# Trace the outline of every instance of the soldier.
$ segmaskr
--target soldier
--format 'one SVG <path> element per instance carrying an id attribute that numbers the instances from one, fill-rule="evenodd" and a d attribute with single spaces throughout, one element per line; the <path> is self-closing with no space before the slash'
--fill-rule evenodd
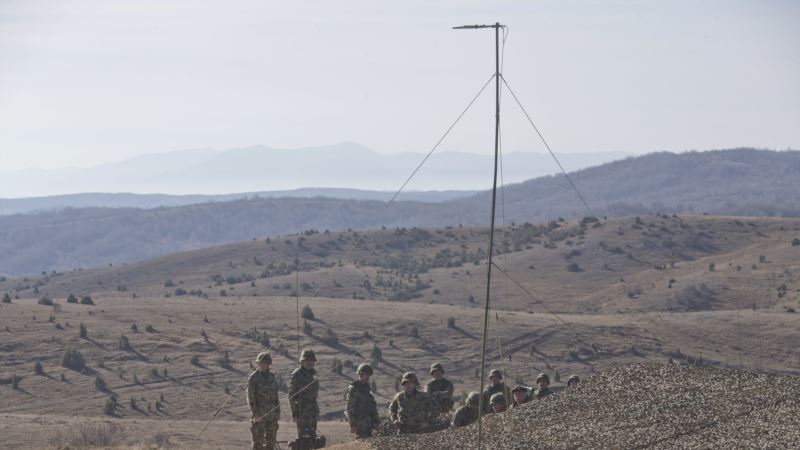
<path id="1" fill-rule="evenodd" d="M 550 380 L 548 375 L 544 373 L 540 373 L 536 379 L 536 383 L 539 388 L 534 392 L 534 398 L 540 399 L 545 397 L 553 393 L 549 388 L 549 384 Z"/>
<path id="2" fill-rule="evenodd" d="M 477 420 L 479 416 L 479 411 L 480 393 L 473 391 L 469 393 L 466 399 L 466 404 L 457 409 L 454 415 L 451 426 L 455 428 L 465 426 Z"/>
<path id="3" fill-rule="evenodd" d="M 438 404 L 441 412 L 449 412 L 452 408 L 454 403 L 453 399 L 454 387 L 453 383 L 447 379 L 443 377 L 444 373 L 444 369 L 442 364 L 437 362 L 430 367 L 430 374 L 434 378 L 426 383 L 425 392 L 431 394 Z"/>
<path id="4" fill-rule="evenodd" d="M 433 420 L 439 415 L 438 408 L 435 401 L 429 394 L 418 389 L 419 383 L 415 373 L 408 372 L 403 375 L 401 383 L 403 391 L 397 394 L 389 405 L 390 416 L 392 421 L 398 429 L 398 434 L 416 433 L 424 430 L 433 424 Z"/>
<path id="5" fill-rule="evenodd" d="M 495 369 L 490 372 L 489 378 L 491 385 L 486 387 L 483 392 L 484 406 L 484 413 L 491 413 L 492 409 L 490 403 L 491 396 L 497 393 L 502 393 L 506 398 L 510 398 L 511 394 L 509 389 L 503 382 L 503 374 L 499 369 Z"/>
<path id="6" fill-rule="evenodd" d="M 360 364 L 357 370 L 358 380 L 351 382 L 346 393 L 347 403 L 346 414 L 350 427 L 351 433 L 355 434 L 357 438 L 366 438 L 371 437 L 373 428 L 377 428 L 380 423 L 380 418 L 378 414 L 376 403 L 370 389 L 369 379 L 373 374 L 373 368 L 368 364 Z"/>
<path id="7" fill-rule="evenodd" d="M 306 349 L 301 352 L 300 367 L 292 372 L 288 391 L 289 401 L 292 417 L 292 421 L 296 423 L 299 438 L 304 437 L 316 437 L 317 423 L 319 408 L 317 401 L 319 389 L 317 374 L 315 369 L 316 357 L 313 350 Z"/>
<path id="8" fill-rule="evenodd" d="M 492 395 L 490 400 L 490 404 L 492 409 L 492 413 L 501 413 L 506 411 L 507 407 L 505 396 L 499 392 Z"/>
<path id="9" fill-rule="evenodd" d="M 567 384 L 568 388 L 572 389 L 577 388 L 580 382 L 580 379 L 578 375 L 577 375 L 572 374 L 568 379 Z"/>
<path id="10" fill-rule="evenodd" d="M 252 415 L 251 420 L 252 450 L 271 450 L 275 449 L 278 428 L 278 422 L 280 418 L 280 407 L 278 395 L 278 386 L 276 378 L 269 370 L 272 361 L 270 353 L 265 352 L 257 354 L 256 361 L 258 368 L 249 375 L 247 382 L 247 401 Z"/>
<path id="11" fill-rule="evenodd" d="M 529 389 L 523 386 L 517 385 L 512 391 L 513 401 L 512 408 L 515 408 L 530 401 L 530 393 Z"/>

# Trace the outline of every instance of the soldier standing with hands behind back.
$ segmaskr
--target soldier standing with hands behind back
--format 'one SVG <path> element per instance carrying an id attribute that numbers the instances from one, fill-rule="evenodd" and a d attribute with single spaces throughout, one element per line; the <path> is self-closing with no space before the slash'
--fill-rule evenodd
<path id="1" fill-rule="evenodd" d="M 300 367 L 292 372 L 288 391 L 289 401 L 292 417 L 292 421 L 296 423 L 299 438 L 304 436 L 312 438 L 316 436 L 317 422 L 320 410 L 317 401 L 319 389 L 317 374 L 315 369 L 316 357 L 313 350 L 307 349 L 302 351 L 300 359 Z"/>
<path id="2" fill-rule="evenodd" d="M 251 420 L 252 450 L 274 450 L 277 438 L 278 424 L 280 417 L 280 405 L 278 397 L 278 387 L 276 377 L 268 370 L 272 362 L 270 353 L 264 352 L 258 354 L 256 360 L 258 368 L 249 375 L 247 382 L 247 399 L 252 415 Z"/>

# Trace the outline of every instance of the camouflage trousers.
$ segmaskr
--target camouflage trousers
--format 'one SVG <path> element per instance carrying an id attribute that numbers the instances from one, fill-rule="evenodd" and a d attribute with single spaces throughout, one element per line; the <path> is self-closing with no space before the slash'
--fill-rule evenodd
<path id="1" fill-rule="evenodd" d="M 276 446 L 278 426 L 279 426 L 277 421 L 271 421 L 261 420 L 263 421 L 251 424 L 252 444 L 252 450 L 275 450 Z"/>
<path id="2" fill-rule="evenodd" d="M 300 437 L 307 433 L 312 437 L 316 436 L 317 426 L 317 416 L 299 416 L 296 423 L 297 429 L 297 436 Z"/>

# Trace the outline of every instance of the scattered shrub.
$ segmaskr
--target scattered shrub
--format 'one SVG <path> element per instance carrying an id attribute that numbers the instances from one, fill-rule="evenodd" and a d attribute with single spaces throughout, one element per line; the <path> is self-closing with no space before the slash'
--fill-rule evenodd
<path id="1" fill-rule="evenodd" d="M 123 334 L 121 334 L 119 339 L 118 342 L 118 346 L 120 350 L 125 351 L 132 351 L 133 347 L 129 341 L 128 337 Z"/>
<path id="2" fill-rule="evenodd" d="M 383 356 L 382 351 L 378 346 L 377 344 L 374 344 L 373 348 L 370 353 L 370 356 L 373 362 L 379 362 L 383 360 Z"/>
<path id="3" fill-rule="evenodd" d="M 107 387 L 106 383 L 104 379 L 98 375 L 95 379 L 95 385 L 96 389 L 102 391 L 106 391 Z"/>
<path id="4" fill-rule="evenodd" d="M 34 371 L 36 375 L 44 375 L 44 370 L 42 365 L 40 361 L 38 359 L 35 363 L 34 367 Z"/>
<path id="5" fill-rule="evenodd" d="M 79 337 L 84 339 L 87 338 L 88 334 L 88 332 L 87 328 L 84 323 L 80 323 L 79 326 Z"/>
<path id="6" fill-rule="evenodd" d="M 453 317 L 448 317 L 447 322 L 447 327 L 450 328 L 455 328 L 456 326 L 456 319 Z"/>
<path id="7" fill-rule="evenodd" d="M 309 324 L 307 320 L 304 320 L 303 327 L 303 333 L 307 335 L 312 335 L 313 331 L 313 329 L 311 325 Z"/>
<path id="8" fill-rule="evenodd" d="M 307 320 L 314 320 L 315 318 L 314 314 L 312 310 L 309 305 L 305 305 L 302 310 L 301 315 L 301 317 Z"/>
<path id="9" fill-rule="evenodd" d="M 63 355 L 61 361 L 61 366 L 70 369 L 78 371 L 82 371 L 86 366 L 85 360 L 82 354 L 78 350 L 74 349 L 67 349 Z"/>
<path id="10" fill-rule="evenodd" d="M 10 296 L 7 292 L 3 295 L 2 299 L 2 303 L 10 304 L 12 301 Z"/>
<path id="11" fill-rule="evenodd" d="M 45 295 L 40 298 L 39 299 L 37 303 L 40 305 L 53 306 L 54 302 L 53 301 L 49 296 Z"/>
<path id="12" fill-rule="evenodd" d="M 202 366 L 198 355 L 193 355 L 190 360 L 190 363 L 195 366 L 200 367 Z"/>
<path id="13" fill-rule="evenodd" d="M 67 299 L 67 303 L 74 304 L 75 304 L 79 303 L 78 299 L 74 294 L 70 293 Z"/>
<path id="14" fill-rule="evenodd" d="M 94 305 L 94 303 L 91 297 L 89 296 L 83 296 L 80 301 L 80 304 L 85 305 Z"/>
<path id="15" fill-rule="evenodd" d="M 104 406 L 103 410 L 104 414 L 110 416 L 114 416 L 116 413 L 117 405 L 118 407 L 116 397 L 111 396 L 107 399 Z"/>
<path id="16" fill-rule="evenodd" d="M 152 333 L 156 333 L 156 331 L 152 325 L 148 324 L 145 329 L 146 329 L 147 332 Z"/>
<path id="17" fill-rule="evenodd" d="M 577 263 L 573 262 L 567 265 L 567 269 L 568 271 L 578 273 L 576 272 L 581 272 L 583 271 Z"/>

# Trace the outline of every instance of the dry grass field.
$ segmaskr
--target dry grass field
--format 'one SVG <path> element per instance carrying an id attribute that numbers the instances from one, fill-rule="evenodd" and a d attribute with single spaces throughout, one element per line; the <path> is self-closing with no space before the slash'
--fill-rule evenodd
<path id="1" fill-rule="evenodd" d="M 269 348 L 275 359 L 273 371 L 285 381 L 296 364 L 298 344 L 318 351 L 323 429 L 332 443 L 350 440 L 343 418 L 343 393 L 359 362 L 369 361 L 376 345 L 383 354 L 375 377 L 379 407 L 386 408 L 402 372 L 414 369 L 425 379 L 430 363 L 441 360 L 456 385 L 456 396 L 477 388 L 485 269 L 486 230 L 455 228 L 438 230 L 379 230 L 367 232 L 321 233 L 258 240 L 178 254 L 126 266 L 79 270 L 0 282 L 0 295 L 9 292 L 12 302 L 0 304 L 0 446 L 6 448 L 52 448 L 68 443 L 70 431 L 112 422 L 127 439 L 110 445 L 154 446 L 166 443 L 176 448 L 243 448 L 248 443 L 248 417 L 241 385 L 257 352 Z M 568 374 L 588 375 L 635 362 L 679 363 L 800 375 L 799 304 L 800 256 L 799 220 L 754 218 L 649 216 L 638 218 L 510 226 L 500 234 L 502 252 L 496 263 L 541 301 L 535 300 L 495 271 L 488 356 L 491 366 L 504 368 L 509 383 L 530 383 L 542 370 L 565 381 Z M 296 280 L 300 288 L 299 307 L 310 306 L 316 318 L 297 336 Z M 61 366 L 66 350 L 78 350 L 87 368 L 75 371 Z M 94 306 L 66 302 L 68 294 L 92 296 Z M 223 403 L 216 421 L 200 437 L 196 434 Z M 45 294 L 55 301 L 53 306 L 38 304 Z M 110 397 L 118 398 L 116 407 L 105 410 Z M 360 239 L 358 247 L 345 259 L 347 249 Z M 293 427 L 285 422 L 280 428 L 285 434 Z M 37 360 L 42 366 L 41 374 L 34 373 Z"/>

